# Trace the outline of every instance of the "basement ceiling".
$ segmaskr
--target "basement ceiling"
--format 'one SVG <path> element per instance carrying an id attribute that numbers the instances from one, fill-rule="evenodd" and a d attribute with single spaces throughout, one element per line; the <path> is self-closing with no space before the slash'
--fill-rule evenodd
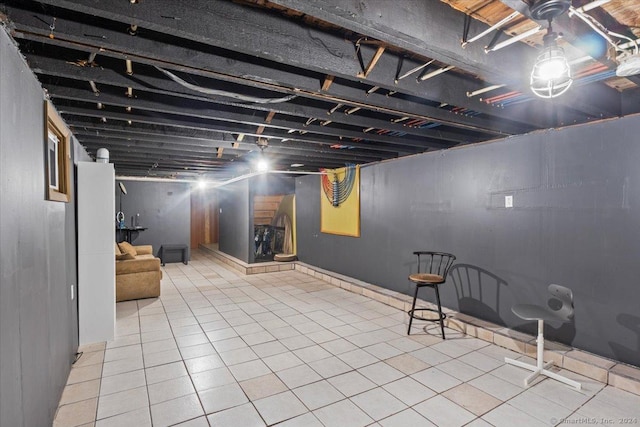
<path id="1" fill-rule="evenodd" d="M 98 148 L 108 148 L 118 175 L 183 179 L 227 179 L 253 170 L 255 159 L 265 155 L 276 170 L 310 172 L 352 164 L 363 164 L 545 129 L 618 117 L 640 111 L 640 76 L 616 77 L 616 50 L 582 20 L 566 13 L 552 22 L 573 69 L 574 84 L 565 95 L 549 100 L 538 98 L 528 89 L 530 72 L 548 23 L 531 20 L 527 3 L 521 0 L 315 0 L 247 0 L 243 1 L 207 0 L 73 0 L 0 0 L 0 15 L 29 64 L 81 144 L 94 157 Z M 585 12 L 604 28 L 630 39 L 640 38 L 640 0 L 611 0 Z M 484 50 L 527 31 L 531 35 L 489 54 Z M 513 19 L 477 40 L 461 45 L 516 11 Z M 592 2 L 573 0 L 575 9 Z M 615 43 L 625 44 L 627 38 L 614 38 Z"/>

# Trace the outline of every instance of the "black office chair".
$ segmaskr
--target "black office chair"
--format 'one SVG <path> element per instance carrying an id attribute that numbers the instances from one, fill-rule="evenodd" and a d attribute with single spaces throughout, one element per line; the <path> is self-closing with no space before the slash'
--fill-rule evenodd
<path id="1" fill-rule="evenodd" d="M 447 275 L 456 257 L 452 254 L 440 252 L 420 251 L 413 252 L 417 257 L 417 273 L 409 275 L 409 280 L 414 283 L 416 286 L 411 310 L 407 311 L 410 317 L 407 335 L 410 335 L 411 327 L 413 319 L 436 322 L 440 323 L 442 338 L 445 339 L 444 326 L 444 320 L 447 316 L 442 312 L 438 286 L 446 282 Z M 418 290 L 423 287 L 429 287 L 434 289 L 438 309 L 424 308 L 415 309 Z M 424 318 L 416 315 L 416 311 L 430 311 L 439 313 L 437 319 Z M 421 273 L 421 263 L 425 265 L 424 272 Z"/>
<path id="2" fill-rule="evenodd" d="M 544 338 L 543 333 L 544 325 L 544 321 L 570 322 L 573 318 L 574 314 L 573 295 L 571 290 L 565 287 L 551 283 L 548 288 L 549 293 L 556 299 L 560 301 L 562 305 L 559 309 L 555 310 L 537 305 L 525 304 L 519 304 L 512 307 L 513 313 L 525 320 L 538 320 L 537 357 L 536 365 L 532 365 L 521 361 L 505 358 L 506 363 L 533 371 L 534 372 L 524 379 L 524 386 L 528 387 L 532 382 L 536 378 L 540 375 L 544 375 L 571 386 L 581 391 L 581 384 L 573 380 L 569 379 L 547 369 L 555 362 L 550 361 L 545 364 L 543 359 L 544 353 Z"/>

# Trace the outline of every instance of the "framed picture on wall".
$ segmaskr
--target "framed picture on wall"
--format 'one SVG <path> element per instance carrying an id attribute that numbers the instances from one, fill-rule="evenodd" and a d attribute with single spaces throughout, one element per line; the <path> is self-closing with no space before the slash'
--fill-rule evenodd
<path id="1" fill-rule="evenodd" d="M 71 198 L 70 169 L 70 131 L 54 108 L 48 99 L 45 103 L 45 112 L 46 122 L 44 140 L 45 138 L 45 171 L 46 199 L 52 201 L 69 202 Z"/>

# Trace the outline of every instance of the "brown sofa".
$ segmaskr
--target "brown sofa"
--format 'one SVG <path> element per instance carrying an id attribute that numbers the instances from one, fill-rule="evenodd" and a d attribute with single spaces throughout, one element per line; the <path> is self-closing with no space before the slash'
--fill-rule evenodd
<path id="1" fill-rule="evenodd" d="M 138 299 L 156 297 L 160 296 L 160 282 L 162 277 L 162 273 L 160 267 L 160 259 L 153 256 L 153 250 L 151 245 L 133 246 L 125 242 L 123 242 L 115 245 L 116 253 L 116 259 L 115 263 L 116 273 L 116 302 Z"/>

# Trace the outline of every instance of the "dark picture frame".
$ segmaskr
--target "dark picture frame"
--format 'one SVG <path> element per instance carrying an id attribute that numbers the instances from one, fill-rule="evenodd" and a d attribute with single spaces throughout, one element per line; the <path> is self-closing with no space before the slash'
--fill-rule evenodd
<path id="1" fill-rule="evenodd" d="M 45 169 L 45 189 L 46 199 L 52 201 L 67 202 L 71 201 L 70 169 L 70 163 L 71 159 L 70 150 L 70 131 L 49 100 L 45 100 L 44 107 L 46 119 L 44 137 L 45 159 L 44 163 Z"/>

